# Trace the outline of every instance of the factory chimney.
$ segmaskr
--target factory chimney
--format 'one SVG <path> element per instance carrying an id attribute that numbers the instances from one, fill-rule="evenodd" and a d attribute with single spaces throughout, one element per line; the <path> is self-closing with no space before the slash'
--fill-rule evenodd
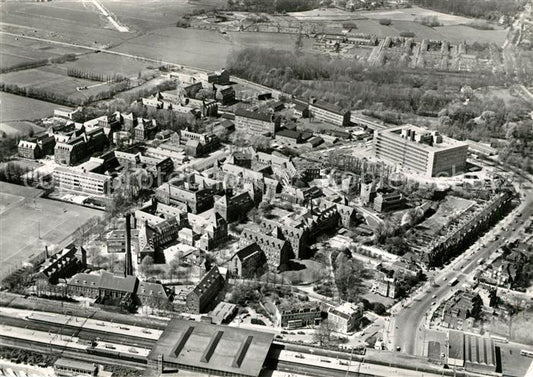
<path id="1" fill-rule="evenodd" d="M 87 267 L 87 258 L 86 254 L 87 254 L 85 249 L 84 248 L 80 246 L 81 257 L 81 261 L 84 269 L 85 268 Z"/>
<path id="2" fill-rule="evenodd" d="M 125 216 L 125 223 L 126 230 L 125 234 L 126 242 L 126 247 L 125 264 L 124 275 L 127 276 L 133 275 L 132 257 L 131 252 L 131 223 L 130 219 L 131 215 L 130 213 L 126 213 Z"/>

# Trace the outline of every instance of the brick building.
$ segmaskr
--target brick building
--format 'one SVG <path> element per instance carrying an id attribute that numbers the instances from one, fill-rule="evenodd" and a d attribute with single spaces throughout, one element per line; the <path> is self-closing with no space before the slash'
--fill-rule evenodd
<path id="1" fill-rule="evenodd" d="M 200 281 L 186 297 L 186 306 L 188 311 L 192 313 L 198 314 L 207 312 L 210 309 L 215 306 L 218 301 L 218 297 L 225 285 L 225 281 L 223 277 L 220 273 L 218 267 L 215 266 L 208 272 L 204 275 Z"/>

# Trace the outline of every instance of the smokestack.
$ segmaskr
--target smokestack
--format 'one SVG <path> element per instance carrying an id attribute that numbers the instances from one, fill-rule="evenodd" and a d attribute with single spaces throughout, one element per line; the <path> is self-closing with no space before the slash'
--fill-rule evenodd
<path id="1" fill-rule="evenodd" d="M 47 259 L 49 258 L 49 254 L 48 247 L 49 246 L 45 245 L 45 258 Z"/>
<path id="2" fill-rule="evenodd" d="M 126 231 L 126 245 L 125 266 L 124 275 L 129 276 L 133 274 L 132 258 L 131 253 L 131 228 L 130 217 L 131 217 L 130 213 L 126 213 L 125 215 L 125 219 L 126 225 L 125 223 Z"/>
<path id="3" fill-rule="evenodd" d="M 84 268 L 86 268 L 87 264 L 86 250 L 82 247 L 80 246 L 81 257 L 81 261 Z"/>

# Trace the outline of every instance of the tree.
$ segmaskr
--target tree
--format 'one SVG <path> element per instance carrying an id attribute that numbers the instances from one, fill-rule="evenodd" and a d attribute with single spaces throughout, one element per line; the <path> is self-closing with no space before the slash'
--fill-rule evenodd
<path id="1" fill-rule="evenodd" d="M 150 275 L 154 266 L 154 260 L 151 256 L 147 256 L 142 259 L 142 260 L 140 268 L 142 274 L 144 274 L 145 276 Z"/>
<path id="2" fill-rule="evenodd" d="M 332 333 L 333 327 L 327 319 L 322 321 L 318 328 L 316 328 L 313 337 L 314 342 L 319 344 L 319 346 L 328 346 L 330 343 L 332 339 Z"/>

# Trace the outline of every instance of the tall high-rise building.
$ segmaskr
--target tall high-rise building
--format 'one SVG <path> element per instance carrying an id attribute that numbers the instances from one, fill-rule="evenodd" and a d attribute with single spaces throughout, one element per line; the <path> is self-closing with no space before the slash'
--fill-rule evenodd
<path id="1" fill-rule="evenodd" d="M 374 152 L 376 157 L 384 161 L 395 165 L 401 168 L 423 174 L 429 177 L 450 176 L 465 172 L 468 144 L 443 136 L 437 131 L 432 131 L 412 125 L 405 125 L 397 127 L 376 131 L 374 135 Z"/>

